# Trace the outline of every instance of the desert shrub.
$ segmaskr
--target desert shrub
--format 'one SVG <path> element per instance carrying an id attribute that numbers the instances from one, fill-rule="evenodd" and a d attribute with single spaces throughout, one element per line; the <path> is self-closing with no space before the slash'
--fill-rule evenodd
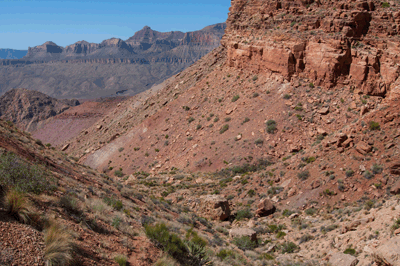
<path id="1" fill-rule="evenodd" d="M 45 248 L 44 252 L 44 256 L 46 263 L 46 265 L 50 266 L 61 265 L 70 265 L 73 260 L 73 256 L 74 244 L 72 236 L 68 231 L 59 224 L 54 222 L 45 230 L 44 236 Z"/>
<path id="2" fill-rule="evenodd" d="M 241 97 L 239 95 L 234 95 L 236 96 L 233 96 L 232 100 L 230 101 L 235 102 Z"/>
<path id="3" fill-rule="evenodd" d="M 280 232 L 277 232 L 276 237 L 279 239 L 284 237 L 285 235 L 286 237 L 286 233 L 282 231 L 278 231 Z"/>
<path id="4" fill-rule="evenodd" d="M 12 215 L 15 218 L 21 222 L 26 223 L 30 222 L 31 209 L 31 205 L 25 195 L 18 191 L 14 190 L 9 190 L 6 194 L 4 198 L 4 206 L 8 214 Z"/>
<path id="5" fill-rule="evenodd" d="M 347 248 L 344 252 L 344 254 L 355 255 L 356 254 L 356 250 L 352 248 Z"/>
<path id="6" fill-rule="evenodd" d="M 280 245 L 280 249 L 282 254 L 289 253 L 295 253 L 299 248 L 295 243 L 291 242 L 286 242 Z"/>
<path id="7" fill-rule="evenodd" d="M 282 213 L 282 215 L 288 217 L 295 212 L 287 209 L 285 209 Z"/>
<path id="8" fill-rule="evenodd" d="M 124 149 L 125 148 L 121 147 L 117 150 L 120 152 L 122 152 Z"/>
<path id="9" fill-rule="evenodd" d="M 290 99 L 291 97 L 291 95 L 287 94 L 286 94 L 282 97 L 285 99 Z"/>
<path id="10" fill-rule="evenodd" d="M 193 117 L 189 117 L 188 119 L 188 123 L 190 123 L 194 121 L 195 119 Z"/>
<path id="11" fill-rule="evenodd" d="M 224 124 L 226 125 L 222 126 L 219 132 L 221 134 L 222 134 L 228 130 L 229 129 L 229 125 L 228 124 Z"/>
<path id="12" fill-rule="evenodd" d="M 251 189 L 246 193 L 251 197 L 252 197 L 256 195 L 256 192 L 252 189 Z"/>
<path id="13" fill-rule="evenodd" d="M 127 257 L 124 255 L 117 255 L 114 259 L 118 264 L 120 266 L 126 266 L 127 264 Z"/>
<path id="14" fill-rule="evenodd" d="M 154 242 L 166 252 L 172 256 L 176 258 L 176 257 L 183 256 L 187 251 L 185 246 L 183 242 L 178 235 L 169 232 L 169 230 L 164 223 L 160 223 L 153 226 L 145 223 L 145 232 L 148 238 Z"/>
<path id="15" fill-rule="evenodd" d="M 313 239 L 314 237 L 311 235 L 307 234 L 302 236 L 301 237 L 299 241 L 299 244 L 301 244 L 309 241 Z"/>
<path id="16" fill-rule="evenodd" d="M 259 95 L 259 93 L 255 92 L 254 92 L 252 96 L 254 98 L 258 97 Z"/>
<path id="17" fill-rule="evenodd" d="M 256 139 L 254 143 L 258 146 L 262 146 L 264 141 L 260 138 L 259 138 L 257 139 Z"/>
<path id="18" fill-rule="evenodd" d="M 247 117 L 246 116 L 242 123 L 243 124 L 248 122 L 251 120 Z"/>
<path id="19" fill-rule="evenodd" d="M 311 175 L 310 174 L 308 170 L 304 171 L 303 171 L 299 173 L 298 174 L 298 178 L 302 180 L 303 181 L 307 179 L 309 179 L 307 178 Z"/>
<path id="20" fill-rule="evenodd" d="M 243 236 L 239 238 L 234 238 L 233 243 L 240 249 L 244 251 L 247 250 L 252 250 L 257 247 L 257 243 L 256 242 L 251 240 L 249 236 Z"/>
<path id="21" fill-rule="evenodd" d="M 374 177 L 374 174 L 367 170 L 364 172 L 364 177 L 369 180 L 370 179 Z"/>
<path id="22" fill-rule="evenodd" d="M 118 229 L 120 227 L 122 220 L 120 217 L 116 216 L 117 217 L 114 217 L 111 224 L 114 228 Z"/>
<path id="23" fill-rule="evenodd" d="M 350 169 L 346 171 L 346 177 L 352 177 L 354 174 L 355 173 L 354 170 Z"/>
<path id="24" fill-rule="evenodd" d="M 120 170 L 116 170 L 114 173 L 115 176 L 119 177 L 123 177 L 124 175 L 124 173 Z"/>
<path id="25" fill-rule="evenodd" d="M 245 208 L 247 209 L 244 209 L 237 211 L 236 218 L 236 220 L 242 220 L 246 218 L 252 218 L 253 216 L 253 214 L 252 214 L 250 209 L 249 208 Z"/>
<path id="26" fill-rule="evenodd" d="M 374 174 L 378 174 L 382 173 L 383 169 L 384 168 L 380 165 L 376 164 L 374 164 L 371 168 L 372 173 Z"/>
<path id="27" fill-rule="evenodd" d="M 400 219 L 397 219 L 391 227 L 391 231 L 393 232 L 398 229 L 400 228 Z"/>
<path id="28" fill-rule="evenodd" d="M 266 123 L 267 129 L 266 128 L 267 132 L 267 133 L 271 134 L 275 133 L 275 132 L 277 129 L 277 125 L 276 121 L 272 120 L 268 120 Z"/>
<path id="29" fill-rule="evenodd" d="M 369 129 L 372 130 L 380 130 L 380 126 L 379 123 L 372 121 L 370 121 L 369 124 Z"/>
<path id="30" fill-rule="evenodd" d="M 306 210 L 305 209 L 305 213 L 310 216 L 314 215 L 318 210 L 314 208 L 310 208 Z"/>
<path id="31" fill-rule="evenodd" d="M 189 233 L 188 239 L 185 242 L 180 239 L 178 235 L 169 232 L 169 230 L 164 223 L 160 223 L 153 226 L 148 224 L 144 224 L 146 236 L 150 239 L 167 253 L 183 264 L 186 265 L 205 265 L 210 262 L 206 253 L 205 245 L 202 238 L 197 236 L 197 233 Z"/>
<path id="32" fill-rule="evenodd" d="M 103 200 L 106 204 L 110 206 L 119 211 L 123 208 L 123 204 L 122 201 L 118 200 L 115 199 L 111 197 L 112 198 L 108 197 L 104 197 Z"/>
<path id="33" fill-rule="evenodd" d="M 390 3 L 386 2 L 382 2 L 381 6 L 383 7 L 381 8 L 389 8 L 390 7 Z"/>
<path id="34" fill-rule="evenodd" d="M 308 157 L 305 159 L 305 163 L 306 162 L 309 164 L 315 161 L 317 159 L 314 157 Z"/>
<path id="35" fill-rule="evenodd" d="M 18 191 L 23 192 L 39 194 L 44 191 L 50 191 L 54 189 L 54 186 L 46 179 L 44 168 L 38 165 L 31 165 L 21 160 L 18 156 L 14 154 L 9 152 L 4 154 L 0 156 L 0 186 L 3 186 L 5 188 L 12 188 Z"/>
<path id="36" fill-rule="evenodd" d="M 69 194 L 62 196 L 59 200 L 59 205 L 63 208 L 68 212 L 70 213 L 79 214 L 81 211 L 78 204 L 77 198 L 76 198 Z"/>
<path id="37" fill-rule="evenodd" d="M 235 253 L 231 250 L 230 250 L 223 249 L 219 251 L 216 255 L 216 256 L 222 260 L 223 260 L 229 257 L 234 257 L 235 255 Z"/>

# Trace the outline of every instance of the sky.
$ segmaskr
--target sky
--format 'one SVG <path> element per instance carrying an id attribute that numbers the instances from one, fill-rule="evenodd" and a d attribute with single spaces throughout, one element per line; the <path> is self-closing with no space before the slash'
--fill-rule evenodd
<path id="1" fill-rule="evenodd" d="M 139 1 L 131 0 L 109 0 L 91 1 L 87 0 L 71 1 L 15 0 L 0 0 L 0 48 L 7 48 L 24 50 L 42 44 L 47 41 L 52 41 L 61 46 L 66 46 L 82 40 L 97 43 L 113 37 L 125 40 L 147 25 L 153 29 L 161 32 L 174 31 L 193 31 L 201 29 L 206 26 L 226 21 L 229 10 L 230 0 L 206 0 L 198 1 L 188 0 L 184 1 L 180 0 L 161 1 L 157 0 L 143 0 Z"/>

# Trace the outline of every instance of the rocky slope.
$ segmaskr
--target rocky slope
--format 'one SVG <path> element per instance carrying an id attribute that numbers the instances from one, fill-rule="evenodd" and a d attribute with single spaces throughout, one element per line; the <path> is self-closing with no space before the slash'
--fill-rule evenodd
<path id="1" fill-rule="evenodd" d="M 146 235 L 169 256 L 160 259 L 157 265 L 194 265 L 181 260 L 194 250 L 186 246 L 181 257 L 171 250 L 170 242 L 157 236 L 169 236 L 172 232 L 182 239 L 192 241 L 196 234 L 214 265 L 349 265 L 378 266 L 399 265 L 400 217 L 398 202 L 400 190 L 400 120 L 396 53 L 398 45 L 396 2 L 284 1 L 268 2 L 259 0 L 245 1 L 233 0 L 222 45 L 180 73 L 147 91 L 118 103 L 93 125 L 59 146 L 81 163 L 97 169 L 117 183 L 123 196 L 123 188 L 134 189 L 151 197 L 146 203 Z M 198 250 L 197 255 L 204 259 L 204 253 Z M 159 234 L 150 234 L 149 230 L 158 230 Z M 180 243 L 174 235 L 174 243 Z"/>
<path id="2" fill-rule="evenodd" d="M 15 123 L 20 128 L 26 131 L 33 131 L 40 127 L 40 123 L 63 112 L 73 106 L 79 105 L 79 101 L 75 100 L 57 100 L 39 92 L 25 89 L 12 89 L 2 96 L 0 98 L 0 118 Z"/>
<path id="3" fill-rule="evenodd" d="M 0 60 L 0 95 L 13 88 L 18 87 L 33 89 L 57 98 L 94 98 L 121 95 L 134 95 L 150 88 L 153 84 L 157 84 L 186 68 L 213 49 L 218 46 L 226 25 L 222 23 L 207 27 L 198 31 L 185 33 L 181 32 L 171 32 L 161 33 L 145 27 L 126 41 L 114 38 L 106 40 L 99 44 L 90 43 L 81 41 L 66 47 L 61 47 L 52 42 L 47 42 L 42 45 L 30 48 L 26 56 L 19 60 Z"/>

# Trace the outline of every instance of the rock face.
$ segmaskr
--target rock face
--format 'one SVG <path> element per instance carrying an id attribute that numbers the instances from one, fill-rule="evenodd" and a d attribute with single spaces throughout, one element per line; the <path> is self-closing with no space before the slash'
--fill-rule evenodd
<path id="1" fill-rule="evenodd" d="M 400 161 L 399 161 L 392 163 L 389 168 L 390 168 L 390 172 L 391 174 L 400 175 Z"/>
<path id="2" fill-rule="evenodd" d="M 400 237 L 395 237 L 388 241 L 378 247 L 374 253 L 374 255 L 376 259 L 376 261 L 379 261 L 389 263 L 386 265 L 399 265 L 400 263 Z"/>
<path id="3" fill-rule="evenodd" d="M 256 72 L 280 73 L 289 81 L 294 76 L 308 77 L 316 85 L 331 87 L 345 83 L 366 94 L 375 95 L 385 95 L 392 90 L 396 91 L 399 83 L 398 79 L 400 72 L 399 59 L 396 55 L 400 50 L 399 44 L 389 38 L 393 35 L 398 34 L 400 23 L 400 12 L 394 9 L 384 8 L 380 1 L 356 1 L 352 2 L 338 1 L 319 1 L 311 5 L 315 1 L 288 1 L 268 2 L 257 0 L 250 2 L 242 0 L 234 0 L 232 4 L 227 22 L 227 28 L 226 33 L 222 40 L 222 44 L 227 50 L 228 57 L 227 64 L 232 67 L 239 68 L 250 68 Z"/>
<path id="4" fill-rule="evenodd" d="M 76 106 L 79 105 L 79 101 L 75 100 L 57 100 L 39 92 L 25 89 L 13 89 L 0 97 L 0 118 L 6 120 L 11 121 L 24 130 L 28 131 L 32 131 L 36 129 L 39 122 L 60 114 L 72 106 Z"/>
<path id="5" fill-rule="evenodd" d="M 229 236 L 232 238 L 239 238 L 244 236 L 249 237 L 252 241 L 256 242 L 257 240 L 257 235 L 256 231 L 253 230 L 249 228 L 234 228 L 229 231 Z"/>
<path id="6" fill-rule="evenodd" d="M 201 196 L 200 199 L 199 208 L 198 212 L 203 216 L 210 219 L 223 221 L 227 219 L 230 215 L 230 209 L 228 201 L 224 198 L 220 196 L 216 195 L 208 195 L 206 196 Z"/>
<path id="7" fill-rule="evenodd" d="M 145 27 L 127 40 L 112 38 L 97 44 L 84 41 L 80 41 L 66 47 L 62 47 L 52 42 L 47 42 L 40 46 L 30 47 L 26 56 L 17 60 L 0 60 L 0 95 L 13 88 L 30 88 L 58 98 L 90 98 L 120 95 L 134 95 L 145 90 L 150 89 L 152 85 L 160 83 L 171 76 L 178 73 L 198 60 L 212 50 L 219 46 L 226 27 L 226 23 L 221 23 L 210 26 L 198 31 L 184 33 L 180 32 L 157 32 L 148 27 Z"/>
<path id="8" fill-rule="evenodd" d="M 350 266 L 356 266 L 358 262 L 358 259 L 355 257 L 347 254 L 341 253 L 336 253 L 330 258 L 329 263 L 330 261 L 331 265 Z"/>
<path id="9" fill-rule="evenodd" d="M 264 199 L 260 201 L 257 207 L 259 208 L 256 210 L 256 214 L 262 217 L 265 216 L 267 216 L 273 214 L 276 210 L 275 206 L 273 205 L 271 201 L 267 199 Z"/>

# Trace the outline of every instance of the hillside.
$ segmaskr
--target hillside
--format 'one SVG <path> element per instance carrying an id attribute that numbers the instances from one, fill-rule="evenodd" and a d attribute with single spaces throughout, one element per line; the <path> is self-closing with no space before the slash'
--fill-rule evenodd
<path id="1" fill-rule="evenodd" d="M 126 41 L 114 38 L 106 40 L 98 44 L 81 41 L 63 48 L 52 42 L 47 42 L 42 45 L 30 47 L 26 56 L 18 60 L 0 60 L 0 95 L 13 88 L 26 88 L 38 91 L 59 99 L 71 98 L 88 99 L 121 95 L 133 95 L 146 90 L 181 71 L 218 46 L 226 25 L 222 23 L 207 27 L 201 30 L 192 32 L 170 32 L 160 33 L 146 26 Z"/>
<path id="2" fill-rule="evenodd" d="M 221 45 L 178 74 L 144 92 L 132 97 L 70 108 L 65 114 L 85 113 L 107 105 L 97 119 L 64 138 L 57 138 L 57 144 L 82 171 L 85 166 L 92 180 L 77 184 L 71 197 L 96 209 L 85 200 L 94 194 L 107 203 L 111 191 L 128 211 L 107 210 L 97 217 L 104 227 L 116 226 L 113 219 L 104 216 L 114 215 L 133 227 L 133 237 L 120 226 L 115 234 L 146 243 L 146 248 L 119 249 L 133 265 L 139 265 L 134 259 L 144 258 L 140 262 L 157 265 L 288 265 L 311 266 L 317 265 L 382 266 L 400 265 L 400 210 L 398 205 L 400 190 L 400 101 L 398 55 L 400 13 L 396 2 L 293 1 L 233 0 Z M 95 237 L 89 247 L 101 247 L 108 262 L 115 255 L 109 255 L 115 241 L 123 245 L 125 241 L 114 238 L 104 245 L 102 241 L 110 235 L 96 235 L 90 227 L 87 233 Z M 46 132 L 40 136 L 44 140 L 49 134 L 62 135 L 56 119 L 64 119 L 62 113 L 46 123 Z M 143 33 L 130 41 L 157 39 L 160 35 L 145 28 Z M 81 245 L 86 236 L 74 238 Z M 179 34 L 169 36 L 172 42 Z M 79 222 L 74 220 L 76 229 Z"/>
<path id="3" fill-rule="evenodd" d="M 37 129 L 41 122 L 62 113 L 69 108 L 73 106 L 79 105 L 79 101 L 75 100 L 57 100 L 39 92 L 25 89 L 12 89 L 2 96 L 0 98 L 0 118 L 15 123 L 20 128 L 26 131 L 33 131 Z"/>

